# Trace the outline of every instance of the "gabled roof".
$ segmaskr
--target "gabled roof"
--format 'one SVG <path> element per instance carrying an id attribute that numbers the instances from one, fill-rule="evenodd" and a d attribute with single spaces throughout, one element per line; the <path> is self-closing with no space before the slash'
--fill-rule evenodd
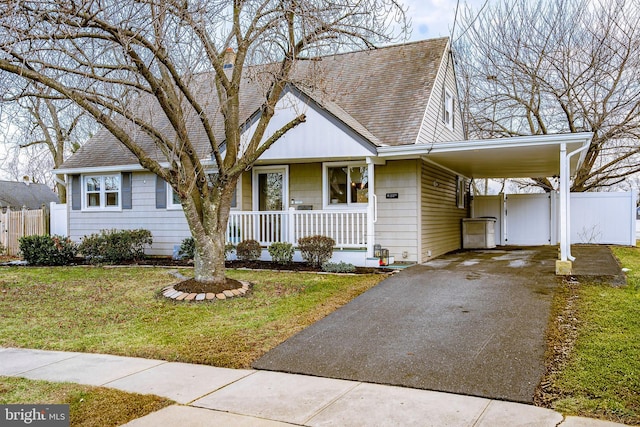
<path id="1" fill-rule="evenodd" d="M 415 143 L 439 67 L 445 57 L 449 38 L 439 38 L 376 49 L 332 55 L 297 63 L 293 83 L 298 89 L 359 134 L 376 146 L 394 146 Z M 106 130 L 102 130 L 92 138 L 62 165 L 60 169 L 95 168 L 137 164 L 138 160 Z M 259 110 L 266 89 L 259 84 L 259 67 L 251 67 L 242 83 L 240 116 L 244 122 Z M 197 75 L 193 84 L 197 86 L 196 92 L 214 121 L 214 132 L 220 144 L 224 139 L 223 117 L 218 112 L 218 103 L 213 80 L 209 73 Z M 192 141 L 202 157 L 207 157 L 212 150 L 196 116 L 188 120 Z M 164 161 L 162 155 L 152 141 L 138 129 L 131 128 L 129 132 L 152 157 Z M 158 107 L 150 113 L 149 118 L 156 128 L 164 128 L 169 135 L 174 134 L 168 121 Z M 310 73 L 315 73 L 312 87 L 295 84 L 295 80 L 303 82 Z"/>
<path id="2" fill-rule="evenodd" d="M 51 202 L 59 203 L 59 198 L 48 186 L 41 184 L 7 181 L 0 181 L 0 207 L 10 207 L 15 210 L 25 207 L 29 209 L 40 209 L 43 204 L 47 205 Z"/>

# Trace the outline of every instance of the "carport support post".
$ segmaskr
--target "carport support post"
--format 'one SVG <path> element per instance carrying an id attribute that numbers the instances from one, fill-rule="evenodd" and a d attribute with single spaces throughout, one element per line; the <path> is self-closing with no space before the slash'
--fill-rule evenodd
<path id="1" fill-rule="evenodd" d="M 372 157 L 367 157 L 366 160 L 368 171 L 367 179 L 368 197 L 367 222 L 366 237 L 367 258 L 370 258 L 374 256 L 375 223 L 377 214 L 377 202 L 375 194 L 375 161 Z"/>
<path id="2" fill-rule="evenodd" d="M 570 190 L 569 183 L 569 168 L 566 143 L 562 143 L 560 147 L 560 236 L 560 259 L 556 261 L 556 275 L 567 275 L 571 274 L 572 267 L 572 263 L 569 257 L 569 206 L 570 200 L 568 199 Z"/>

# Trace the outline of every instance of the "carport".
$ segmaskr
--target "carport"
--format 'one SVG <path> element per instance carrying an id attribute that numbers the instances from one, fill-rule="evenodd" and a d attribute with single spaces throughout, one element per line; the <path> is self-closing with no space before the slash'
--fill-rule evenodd
<path id="1" fill-rule="evenodd" d="M 410 146 L 380 147 L 377 152 L 382 159 L 398 159 L 419 156 L 425 160 L 436 164 L 456 174 L 470 179 L 501 178 L 557 177 L 560 181 L 559 196 L 560 209 L 558 215 L 560 250 L 560 259 L 556 261 L 556 273 L 561 275 L 570 274 L 573 260 L 570 243 L 570 181 L 584 159 L 592 137 L 590 132 L 551 135 L 540 135 L 508 138 L 425 144 L 417 144 Z"/>

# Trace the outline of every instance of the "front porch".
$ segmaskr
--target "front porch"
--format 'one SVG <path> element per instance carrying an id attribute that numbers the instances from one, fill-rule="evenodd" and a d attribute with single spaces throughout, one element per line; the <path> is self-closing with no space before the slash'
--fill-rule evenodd
<path id="1" fill-rule="evenodd" d="M 236 244 L 243 240 L 252 239 L 258 241 L 261 245 L 266 247 L 276 242 L 285 242 L 297 245 L 298 239 L 309 236 L 318 235 L 326 236 L 335 240 L 337 249 L 367 249 L 367 211 L 363 210 L 330 211 L 322 210 L 313 211 L 291 209 L 283 211 L 231 211 L 227 231 L 227 242 Z"/>

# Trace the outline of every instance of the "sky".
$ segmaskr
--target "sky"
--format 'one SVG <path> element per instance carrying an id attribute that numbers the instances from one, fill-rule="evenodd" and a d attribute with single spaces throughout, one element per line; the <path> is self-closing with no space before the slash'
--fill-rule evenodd
<path id="1" fill-rule="evenodd" d="M 409 8 L 408 15 L 412 21 L 412 29 L 411 40 L 421 40 L 445 36 L 450 36 L 450 32 L 454 23 L 457 0 L 404 0 L 403 4 Z M 465 5 L 471 6 L 476 11 L 480 9 L 486 0 L 460 0 L 459 13 L 463 10 Z"/>

